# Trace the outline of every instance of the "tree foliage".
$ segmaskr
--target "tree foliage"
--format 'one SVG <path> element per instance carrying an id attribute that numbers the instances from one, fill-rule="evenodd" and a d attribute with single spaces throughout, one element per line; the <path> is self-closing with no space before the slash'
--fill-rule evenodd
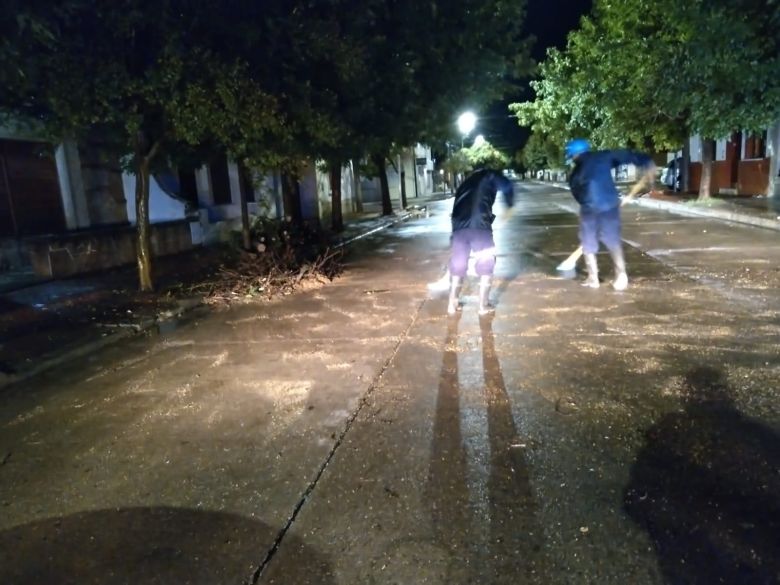
<path id="1" fill-rule="evenodd" d="M 482 167 L 497 170 L 501 170 L 507 168 L 510 162 L 509 158 L 497 149 L 490 143 L 483 141 L 479 144 L 475 144 L 468 148 L 464 149 L 464 152 L 471 168 L 473 169 Z"/>
<path id="2" fill-rule="evenodd" d="M 532 84 L 537 96 L 534 101 L 510 106 L 521 124 L 561 142 L 576 135 L 587 136 L 597 146 L 631 145 L 659 149 L 677 149 L 688 135 L 699 134 L 706 139 L 724 138 L 737 130 L 760 130 L 780 116 L 780 36 L 778 30 L 780 6 L 776 0 L 691 0 L 683 3 L 675 0 L 628 0 L 618 3 L 607 0 L 596 0 L 592 13 L 581 21 L 579 29 L 570 33 L 565 51 L 551 50 L 541 66 L 539 79 Z"/>
<path id="3" fill-rule="evenodd" d="M 473 167 L 466 153 L 465 148 L 452 153 L 442 164 L 442 168 L 449 176 L 453 178 L 470 171 Z"/>
<path id="4" fill-rule="evenodd" d="M 533 171 L 557 167 L 563 165 L 563 153 L 561 147 L 561 143 L 551 139 L 549 136 L 540 132 L 533 132 L 526 143 L 521 152 L 521 161 L 525 168 Z"/>
<path id="5" fill-rule="evenodd" d="M 40 123 L 53 141 L 99 132 L 103 142 L 138 179 L 136 197 L 138 225 L 139 275 L 142 289 L 152 289 L 148 218 L 149 174 L 184 160 L 190 166 L 207 161 L 215 153 L 226 153 L 243 167 L 266 169 L 277 166 L 288 172 L 287 191 L 295 184 L 292 175 L 303 160 L 324 159 L 333 172 L 349 159 L 371 157 L 382 180 L 386 214 L 391 212 L 384 162 L 406 145 L 447 139 L 456 113 L 465 105 L 478 106 L 506 93 L 512 71 L 527 64 L 527 46 L 522 33 L 524 3 L 512 0 L 364 0 L 357 9 L 352 0 L 202 0 L 196 3 L 183 0 L 63 0 L 55 4 L 41 0 L 3 0 L 3 12 L 15 16 L 0 23 L 0 79 L 4 84 L 0 112 Z"/>
<path id="6" fill-rule="evenodd" d="M 96 0 L 67 0 L 54 6 L 47 3 L 31 3 L 18 9 L 17 22 L 36 22 L 39 28 L 16 26 L 20 76 L 6 88 L 0 107 L 7 114 L 39 122 L 55 141 L 64 136 L 82 137 L 89 133 L 99 133 L 107 146 L 136 177 L 136 212 L 138 224 L 138 265 L 141 290 L 153 288 L 148 213 L 150 173 L 167 166 L 179 156 L 189 156 L 205 144 L 232 145 L 260 142 L 283 127 L 275 96 L 264 90 L 240 54 L 224 51 L 222 28 L 209 25 L 219 9 L 216 3 L 193 5 L 173 0 L 124 0 L 105 4 Z"/>
<path id="7" fill-rule="evenodd" d="M 413 0 L 397 0 L 393 2 L 369 1 L 372 17 L 361 23 L 368 28 L 359 33 L 365 57 L 364 77 L 351 98 L 354 102 L 349 125 L 355 136 L 376 161 L 390 157 L 403 147 L 419 142 L 431 144 L 444 142 L 451 137 L 455 116 L 466 106 L 477 108 L 505 94 L 510 89 L 509 80 L 512 74 L 528 64 L 527 47 L 523 31 L 524 3 L 519 1 L 497 0 L 435 0 L 428 2 Z M 383 191 L 384 212 L 389 211 L 389 194 Z M 375 164 L 381 174 L 385 165 Z"/>

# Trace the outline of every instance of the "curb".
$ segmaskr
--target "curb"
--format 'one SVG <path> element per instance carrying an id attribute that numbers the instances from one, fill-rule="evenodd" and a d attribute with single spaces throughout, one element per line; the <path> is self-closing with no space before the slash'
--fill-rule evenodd
<path id="1" fill-rule="evenodd" d="M 775 230 L 780 232 L 780 220 L 754 216 L 728 211 L 716 209 L 701 209 L 678 203 L 654 199 L 641 198 L 633 200 L 633 204 L 648 208 L 664 210 L 681 215 L 690 216 L 711 218 Z"/>
<path id="2" fill-rule="evenodd" d="M 780 232 L 780 219 L 774 219 L 754 216 L 735 212 L 716 209 L 702 209 L 679 203 L 643 197 L 634 199 L 631 204 L 653 209 L 663 210 L 685 216 L 704 217 L 770 229 Z M 569 190 L 569 186 L 561 183 L 552 183 L 536 182 L 536 184 L 549 186 Z"/>
<path id="3" fill-rule="evenodd" d="M 21 382 L 66 362 L 100 350 L 124 339 L 136 336 L 154 327 L 178 318 L 203 305 L 202 299 L 197 298 L 179 300 L 177 309 L 173 310 L 167 309 L 154 317 L 142 319 L 139 323 L 134 323 L 124 327 L 117 327 L 115 332 L 106 334 L 95 340 L 80 344 L 65 352 L 42 359 L 35 365 L 18 373 L 10 374 L 0 373 L 0 389 Z"/>
<path id="4" fill-rule="evenodd" d="M 402 222 L 415 215 L 414 211 L 403 210 L 404 211 L 387 220 L 387 221 L 364 232 L 336 242 L 333 247 L 336 249 L 343 248 L 356 241 L 369 236 L 382 230 Z"/>
<path id="5" fill-rule="evenodd" d="M 125 339 L 136 336 L 164 323 L 181 318 L 204 304 L 201 298 L 190 298 L 179 301 L 177 309 L 172 310 L 168 309 L 151 318 L 147 318 L 126 327 L 120 327 L 114 332 L 105 335 L 96 340 L 80 344 L 65 352 L 42 359 L 33 366 L 20 372 L 10 374 L 0 373 L 0 389 L 22 382 L 59 365 L 97 351 Z M 356 241 L 406 220 L 415 215 L 416 211 L 405 211 L 381 224 L 336 244 L 335 248 L 343 248 Z"/>

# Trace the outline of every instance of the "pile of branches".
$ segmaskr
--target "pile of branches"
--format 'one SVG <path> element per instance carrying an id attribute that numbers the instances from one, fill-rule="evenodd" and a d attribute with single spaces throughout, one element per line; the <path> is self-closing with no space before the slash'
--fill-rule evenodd
<path id="1" fill-rule="evenodd" d="M 232 245 L 227 261 L 220 266 L 211 277 L 189 289 L 189 294 L 202 294 L 205 302 L 213 304 L 226 304 L 260 298 L 270 299 L 277 296 L 289 294 L 303 286 L 319 285 L 330 281 L 342 271 L 342 249 L 331 249 L 324 233 L 319 229 L 308 224 L 295 225 L 291 222 L 256 218 L 251 226 L 252 246 L 250 250 L 242 249 L 237 239 Z"/>

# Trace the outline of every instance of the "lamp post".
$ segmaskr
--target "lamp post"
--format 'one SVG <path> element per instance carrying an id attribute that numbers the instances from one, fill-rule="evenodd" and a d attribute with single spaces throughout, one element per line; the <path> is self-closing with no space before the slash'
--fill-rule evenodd
<path id="1" fill-rule="evenodd" d="M 459 131 L 462 137 L 461 148 L 463 148 L 464 138 L 473 131 L 476 125 L 477 117 L 472 111 L 466 111 L 458 117 L 457 123 Z"/>

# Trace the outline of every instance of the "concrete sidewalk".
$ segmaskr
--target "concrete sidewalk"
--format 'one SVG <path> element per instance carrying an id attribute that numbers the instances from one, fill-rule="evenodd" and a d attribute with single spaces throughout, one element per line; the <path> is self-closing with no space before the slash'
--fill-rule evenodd
<path id="1" fill-rule="evenodd" d="M 632 204 L 688 216 L 705 217 L 760 227 L 780 231 L 780 198 L 770 198 L 763 196 L 742 197 L 738 196 L 713 196 L 709 202 L 698 202 L 694 196 L 688 196 L 667 192 L 655 192 L 635 199 Z M 545 182 L 533 180 L 534 184 L 550 186 L 562 189 L 569 190 L 568 184 L 559 182 Z M 620 184 L 619 188 L 627 191 L 630 185 Z"/>
<path id="2" fill-rule="evenodd" d="M 634 204 L 649 208 L 664 210 L 683 215 L 713 218 L 780 231 L 780 201 L 765 197 L 723 197 L 715 196 L 710 201 L 700 202 L 693 198 L 687 198 L 666 194 L 653 194 L 635 199 Z"/>

